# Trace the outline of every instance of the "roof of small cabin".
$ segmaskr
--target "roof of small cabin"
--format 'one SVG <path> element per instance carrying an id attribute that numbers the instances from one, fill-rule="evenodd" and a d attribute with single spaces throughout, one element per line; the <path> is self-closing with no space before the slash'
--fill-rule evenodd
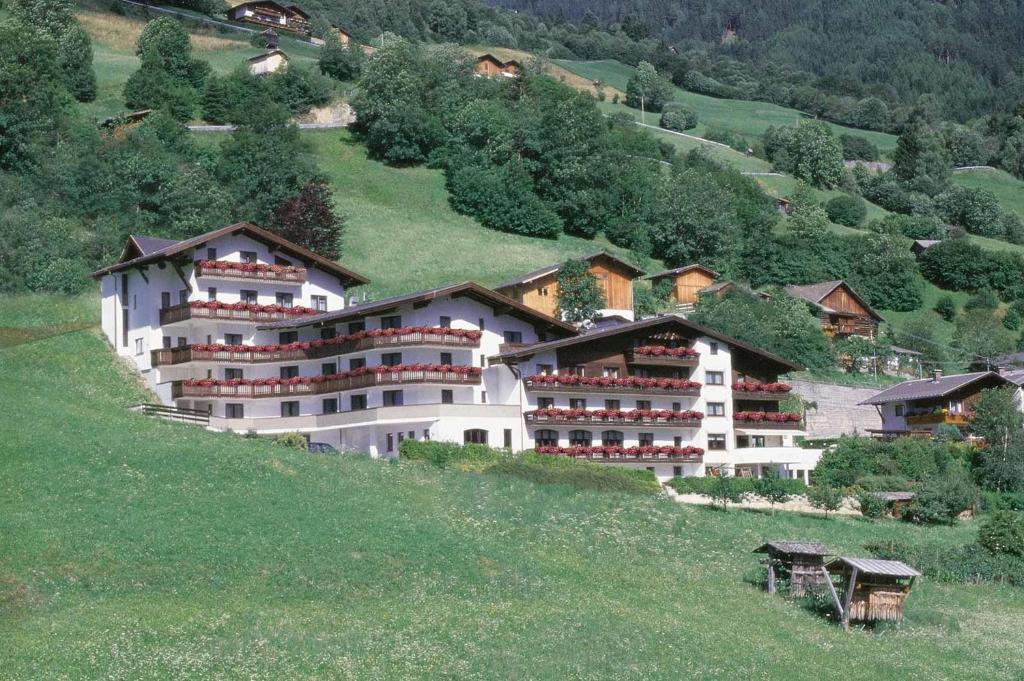
<path id="1" fill-rule="evenodd" d="M 494 54 L 486 53 L 477 57 L 477 62 L 489 61 L 496 64 L 500 66 L 504 66 L 505 62 L 493 55 Z"/>
<path id="2" fill-rule="evenodd" d="M 248 63 L 256 63 L 267 59 L 275 55 L 279 55 L 286 61 L 290 60 L 283 50 L 274 48 L 263 53 L 247 59 Z"/>
<path id="3" fill-rule="evenodd" d="M 714 293 L 730 287 L 735 286 L 734 282 L 727 280 L 714 282 L 699 290 L 699 293 Z"/>
<path id="4" fill-rule="evenodd" d="M 913 241 L 913 246 L 917 246 L 922 250 L 926 250 L 931 247 L 941 242 L 940 240 L 934 240 L 918 239 Z"/>
<path id="5" fill-rule="evenodd" d="M 863 306 L 870 316 L 878 321 L 885 321 L 880 315 L 843 280 L 834 280 L 805 285 L 785 285 L 785 290 L 789 295 L 806 300 L 816 305 L 824 311 L 842 314 L 842 313 L 821 304 L 821 300 L 841 286 L 846 288 L 855 300 Z"/>
<path id="6" fill-rule="evenodd" d="M 1004 378 L 1013 383 L 1020 386 L 1024 385 L 1024 369 L 1020 369 L 1016 370 L 1008 371 L 999 374 Z"/>
<path id="7" fill-rule="evenodd" d="M 269 323 L 257 328 L 266 329 L 295 328 L 331 324 L 348 319 L 356 318 L 388 311 L 402 305 L 424 303 L 439 298 L 450 296 L 467 296 L 489 305 L 505 314 L 511 315 L 533 324 L 539 323 L 568 335 L 576 335 L 578 331 L 573 325 L 537 311 L 475 282 L 468 281 L 436 288 L 420 291 L 355 305 L 336 311 L 294 319 L 290 319 Z"/>
<path id="8" fill-rule="evenodd" d="M 153 112 L 152 108 L 132 111 L 124 112 L 103 119 L 97 123 L 97 128 L 105 128 L 137 121 L 143 119 Z"/>
<path id="9" fill-rule="evenodd" d="M 914 492 L 898 491 L 884 491 L 880 492 L 874 492 L 873 495 L 886 502 L 905 501 L 909 501 L 915 498 L 916 494 Z"/>
<path id="10" fill-rule="evenodd" d="M 895 354 L 902 355 L 915 356 L 919 356 L 923 354 L 917 351 L 897 346 L 890 346 L 890 350 Z"/>
<path id="11" fill-rule="evenodd" d="M 160 240 L 149 238 L 151 246 L 157 245 L 157 241 L 169 241 L 167 245 L 136 257 L 124 260 L 124 252 L 117 263 L 93 272 L 91 276 L 97 278 L 116 272 L 152 263 L 178 255 L 201 246 L 210 240 L 237 233 L 244 233 L 259 241 L 277 246 L 295 257 L 311 261 L 320 268 L 333 274 L 344 280 L 348 287 L 369 283 L 369 279 L 342 266 L 301 246 L 248 222 L 239 222 L 181 241 Z M 133 241 L 140 237 L 131 237 Z"/>
<path id="12" fill-rule="evenodd" d="M 661 325 L 674 324 L 701 335 L 705 335 L 758 356 L 763 359 L 778 365 L 783 372 L 801 370 L 802 366 L 767 351 L 755 347 L 747 343 L 695 323 L 675 314 L 666 314 L 626 324 L 622 324 L 573 337 L 530 345 L 499 354 L 498 358 L 511 360 L 529 357 L 541 352 L 588 342 L 598 338 L 605 338 L 634 332 Z"/>
<path id="13" fill-rule="evenodd" d="M 995 372 L 988 371 L 970 373 L 945 376 L 938 378 L 928 378 L 909 381 L 895 385 L 874 395 L 860 404 L 880 405 L 891 402 L 934 398 L 943 397 L 972 384 L 986 378 L 994 378 L 1001 382 L 1008 384 L 1013 383 L 1009 379 Z"/>
<path id="14" fill-rule="evenodd" d="M 652 280 L 657 280 L 686 273 L 690 271 L 699 270 L 705 272 L 713 278 L 721 276 L 718 273 L 700 264 L 691 264 L 682 267 L 666 270 L 646 276 L 645 279 Z"/>
<path id="15" fill-rule="evenodd" d="M 834 552 L 829 551 L 823 544 L 816 542 L 794 541 L 769 541 L 764 544 L 753 551 L 755 553 L 767 553 L 771 551 L 780 553 L 812 555 L 819 556 L 830 555 Z"/>
<path id="16" fill-rule="evenodd" d="M 498 291 L 518 285 L 527 283 L 536 279 L 555 273 L 561 268 L 565 261 L 549 265 L 516 278 L 502 283 L 494 287 Z M 599 258 L 605 258 L 630 271 L 635 278 L 644 275 L 644 271 L 634 265 L 605 251 L 599 251 L 581 256 L 577 258 L 592 262 Z"/>
<path id="17" fill-rule="evenodd" d="M 849 567 L 856 568 L 861 574 L 880 575 L 909 578 L 921 576 L 920 572 L 900 561 L 882 560 L 876 559 L 849 557 L 839 557 L 827 563 L 826 568 L 833 572 L 840 571 L 844 568 Z"/>
<path id="18" fill-rule="evenodd" d="M 249 0 L 238 2 L 229 0 L 229 9 L 234 9 L 240 7 L 252 5 L 253 6 L 270 6 L 279 10 L 283 13 L 287 12 L 289 8 L 273 0 Z"/>

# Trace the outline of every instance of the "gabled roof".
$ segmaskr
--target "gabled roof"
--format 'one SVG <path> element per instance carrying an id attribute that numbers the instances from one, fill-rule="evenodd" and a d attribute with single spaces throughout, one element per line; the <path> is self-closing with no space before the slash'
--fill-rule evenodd
<path id="1" fill-rule="evenodd" d="M 914 240 L 913 245 L 917 247 L 921 250 L 926 250 L 931 247 L 942 242 L 938 240 L 916 239 L 918 240 Z"/>
<path id="2" fill-rule="evenodd" d="M 257 6 L 269 6 L 279 10 L 283 13 L 286 13 L 288 9 L 287 7 L 273 0 L 249 0 L 240 2 L 231 1 L 229 9 L 236 9 L 236 8 L 250 5 Z"/>
<path id="3" fill-rule="evenodd" d="M 518 285 L 527 283 L 534 280 L 557 272 L 563 265 L 565 261 L 549 265 L 516 278 L 502 283 L 494 287 L 498 291 Z M 607 252 L 602 250 L 575 258 L 585 260 L 592 263 L 599 258 L 605 258 L 626 269 L 632 273 L 634 277 L 642 276 L 645 272 L 632 264 Z"/>
<path id="4" fill-rule="evenodd" d="M 830 562 L 825 566 L 831 571 L 837 571 L 846 566 L 856 568 L 861 574 L 890 576 L 907 578 L 921 576 L 920 572 L 900 561 L 896 561 L 849 557 L 839 557 Z"/>
<path id="5" fill-rule="evenodd" d="M 128 248 L 119 262 L 91 273 L 93 278 L 99 278 L 105 275 L 153 263 L 185 253 L 211 240 L 236 233 L 243 233 L 261 242 L 274 245 L 298 258 L 310 261 L 319 268 L 337 276 L 349 287 L 369 283 L 369 279 L 342 266 L 301 246 L 248 222 L 239 222 L 185 240 L 169 242 L 166 246 L 139 256 L 125 258 Z"/>
<path id="6" fill-rule="evenodd" d="M 492 54 L 486 53 L 477 57 L 477 62 L 489 61 L 498 65 L 499 66 L 504 66 L 504 62 Z"/>
<path id="7" fill-rule="evenodd" d="M 833 554 L 823 544 L 816 542 L 794 541 L 769 541 L 752 552 L 758 553 L 766 553 L 770 550 L 781 553 L 811 555 L 821 556 Z"/>
<path id="8" fill-rule="evenodd" d="M 777 364 L 782 372 L 802 370 L 802 366 L 767 351 L 755 347 L 747 343 L 695 323 L 675 314 L 666 314 L 626 324 L 623 324 L 573 337 L 536 344 L 512 350 L 498 355 L 498 359 L 514 361 L 532 356 L 545 351 L 586 343 L 598 338 L 605 338 L 623 334 L 628 334 L 658 326 L 674 324 L 694 333 L 710 337 L 755 355 L 767 361 Z"/>
<path id="9" fill-rule="evenodd" d="M 878 321 L 885 321 L 876 311 L 847 284 L 842 279 L 805 285 L 785 285 L 785 290 L 789 295 L 806 300 L 812 303 L 827 312 L 842 313 L 821 304 L 821 300 L 841 286 L 845 288 L 855 300 L 863 306 L 870 316 Z"/>
<path id="10" fill-rule="evenodd" d="M 292 12 L 301 16 L 306 19 L 310 19 L 310 15 L 298 6 L 293 4 L 287 6 L 286 9 Z"/>
<path id="11" fill-rule="evenodd" d="M 177 243 L 177 240 L 154 237 L 150 237 L 137 235 L 130 235 L 129 238 L 138 248 L 141 255 L 147 255 Z"/>
<path id="12" fill-rule="evenodd" d="M 654 280 L 665 278 L 671 276 L 676 276 L 690 271 L 699 270 L 705 272 L 713 278 L 717 278 L 721 275 L 711 269 L 699 264 L 692 264 L 667 270 L 646 276 L 645 279 Z"/>
<path id="13" fill-rule="evenodd" d="M 995 372 L 988 371 L 963 374 L 943 376 L 937 379 L 933 378 L 919 379 L 898 384 L 876 394 L 859 404 L 879 405 L 897 401 L 903 401 L 944 397 L 960 389 L 985 379 L 995 379 L 998 383 L 1013 384 L 1009 379 Z"/>
<path id="14" fill-rule="evenodd" d="M 541 325 L 548 329 L 556 330 L 563 335 L 574 335 L 579 332 L 573 325 L 546 315 L 474 282 L 468 281 L 432 289 L 416 292 L 351 306 L 341 310 L 294 319 L 289 319 L 270 323 L 257 328 L 262 329 L 296 328 L 310 326 L 321 326 L 389 311 L 403 305 L 425 303 L 435 299 L 450 296 L 464 296 L 472 298 L 510 315 L 532 324 Z"/>
<path id="15" fill-rule="evenodd" d="M 255 63 L 266 59 L 275 55 L 280 55 L 286 62 L 289 59 L 287 55 L 283 50 L 274 48 L 266 52 L 247 59 L 248 62 Z"/>

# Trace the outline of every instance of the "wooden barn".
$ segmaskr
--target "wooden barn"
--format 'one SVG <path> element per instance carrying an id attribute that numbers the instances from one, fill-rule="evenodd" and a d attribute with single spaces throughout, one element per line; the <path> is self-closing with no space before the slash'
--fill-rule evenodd
<path id="1" fill-rule="evenodd" d="M 824 545 L 816 542 L 792 541 L 769 541 L 753 552 L 767 554 L 767 558 L 762 561 L 768 570 L 767 593 L 775 593 L 777 579 L 789 580 L 789 593 L 794 596 L 802 596 L 810 589 L 816 586 L 824 586 L 829 577 L 824 567 L 825 556 L 833 554 Z"/>
<path id="2" fill-rule="evenodd" d="M 606 307 L 602 311 L 604 316 L 618 314 L 629 320 L 633 320 L 633 280 L 643 275 L 643 271 L 631 264 L 604 251 L 581 257 L 590 263 L 589 270 L 596 278 L 605 298 Z M 548 315 L 555 315 L 558 295 L 557 275 L 562 263 L 557 263 L 534 271 L 496 286 L 494 290 L 533 309 Z"/>
<path id="3" fill-rule="evenodd" d="M 699 264 L 692 264 L 650 275 L 647 279 L 655 286 L 666 281 L 671 282 L 672 287 L 668 298 L 680 305 L 692 305 L 698 302 L 700 293 L 715 282 L 718 277 L 718 273 Z"/>
<path id="4" fill-rule="evenodd" d="M 806 285 L 786 285 L 785 290 L 789 295 L 809 302 L 817 311 L 822 327 L 827 335 L 840 338 L 851 336 L 877 337 L 879 323 L 885 320 L 876 312 L 847 284 L 841 280 L 835 280 Z"/>
<path id="5" fill-rule="evenodd" d="M 249 2 L 243 2 L 230 7 L 227 11 L 228 18 L 235 21 L 271 27 L 279 31 L 286 31 L 307 35 L 311 32 L 308 14 L 295 5 L 285 6 L 271 0 L 254 0 Z"/>
<path id="6" fill-rule="evenodd" d="M 905 603 L 914 581 L 921 573 L 899 561 L 862 558 L 840 557 L 825 565 L 828 572 L 841 578 L 841 587 L 844 595 L 841 602 L 831 579 L 828 584 L 843 626 L 848 629 L 851 621 L 871 622 L 882 621 L 902 621 Z"/>
<path id="7" fill-rule="evenodd" d="M 486 77 L 493 77 L 500 76 L 513 78 L 517 76 L 521 70 L 522 66 L 520 62 L 516 60 L 503 61 L 492 54 L 486 53 L 478 57 L 474 68 L 475 74 Z"/>
<path id="8" fill-rule="evenodd" d="M 281 49 L 274 49 L 248 59 L 247 62 L 249 71 L 254 75 L 263 75 L 277 72 L 287 67 L 288 63 L 288 57 Z"/>

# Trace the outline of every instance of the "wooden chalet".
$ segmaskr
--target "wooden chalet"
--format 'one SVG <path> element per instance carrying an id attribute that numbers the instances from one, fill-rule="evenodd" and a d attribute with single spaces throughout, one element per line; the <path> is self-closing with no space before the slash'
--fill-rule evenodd
<path id="1" fill-rule="evenodd" d="M 228 18 L 235 21 L 263 26 L 271 27 L 279 31 L 286 31 L 308 36 L 311 31 L 308 14 L 295 5 L 285 6 L 271 0 L 253 0 L 232 6 L 227 11 Z"/>
<path id="2" fill-rule="evenodd" d="M 841 601 L 831 578 L 827 582 L 843 628 L 848 629 L 851 621 L 871 622 L 880 621 L 902 621 L 905 603 L 914 581 L 921 573 L 899 561 L 894 561 L 862 558 L 840 557 L 825 565 L 828 572 L 841 578 L 840 586 L 844 595 Z"/>
<path id="3" fill-rule="evenodd" d="M 626 318 L 632 318 L 633 304 L 632 280 L 644 275 L 643 271 L 631 264 L 604 251 L 600 251 L 583 257 L 590 264 L 589 271 L 596 277 L 605 299 L 605 308 L 610 314 L 625 313 Z M 557 275 L 563 263 L 556 263 L 495 286 L 496 291 L 550 317 L 556 314 L 558 291 Z"/>
<path id="4" fill-rule="evenodd" d="M 680 305 L 692 305 L 697 303 L 701 292 L 716 281 L 718 273 L 699 264 L 692 264 L 681 267 L 664 271 L 646 277 L 654 286 L 666 281 L 671 281 L 672 288 L 669 294 L 669 299 Z"/>
<path id="5" fill-rule="evenodd" d="M 480 76 L 489 77 L 503 76 L 506 77 L 516 77 L 519 73 L 521 69 L 521 63 L 515 60 L 504 61 L 489 53 L 478 56 L 474 69 L 475 73 Z"/>
<path id="6" fill-rule="evenodd" d="M 833 554 L 824 545 L 816 542 L 788 541 L 769 541 L 753 552 L 767 554 L 767 558 L 763 562 L 766 566 L 768 574 L 767 585 L 767 593 L 775 593 L 777 577 L 789 581 L 789 593 L 794 596 L 802 596 L 810 589 L 824 585 L 829 578 L 824 566 L 825 556 Z"/>
<path id="7" fill-rule="evenodd" d="M 785 287 L 785 291 L 791 296 L 807 301 L 817 310 L 821 325 L 827 335 L 840 338 L 856 335 L 874 339 L 877 335 L 879 324 L 884 320 L 876 311 L 847 284 L 841 280 L 835 280 L 806 285 L 791 285 Z"/>

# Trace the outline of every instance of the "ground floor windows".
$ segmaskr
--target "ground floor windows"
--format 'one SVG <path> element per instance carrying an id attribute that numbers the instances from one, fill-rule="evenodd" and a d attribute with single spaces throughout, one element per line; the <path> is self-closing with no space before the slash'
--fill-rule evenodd
<path id="1" fill-rule="evenodd" d="M 708 434 L 708 450 L 726 450 L 726 436 L 723 434 Z"/>
<path id="2" fill-rule="evenodd" d="M 350 396 L 350 411 L 357 411 L 367 409 L 367 396 L 364 394 L 359 394 Z"/>
<path id="3" fill-rule="evenodd" d="M 559 434 L 557 430 L 543 429 L 535 431 L 534 440 L 537 447 L 549 447 L 558 446 L 559 440 Z"/>
<path id="4" fill-rule="evenodd" d="M 299 401 L 283 401 L 281 404 L 281 417 L 293 417 L 299 415 Z"/>
<path id="5" fill-rule="evenodd" d="M 488 434 L 486 430 L 480 429 L 468 429 L 464 431 L 464 443 L 469 444 L 471 443 L 476 444 L 488 444 Z"/>
<path id="6" fill-rule="evenodd" d="M 684 467 L 676 465 L 678 466 L 673 466 L 673 476 L 676 477 L 682 477 L 683 475 L 683 468 Z"/>
<path id="7" fill-rule="evenodd" d="M 654 433 L 638 433 L 638 444 L 641 446 L 654 446 Z"/>
<path id="8" fill-rule="evenodd" d="M 383 391 L 382 395 L 383 399 L 383 406 L 387 407 L 398 406 L 402 406 L 404 403 L 403 390 L 390 390 L 388 391 Z"/>
<path id="9" fill-rule="evenodd" d="M 449 389 L 441 389 L 441 404 L 454 404 L 453 391 Z"/>
<path id="10" fill-rule="evenodd" d="M 503 434 L 503 446 L 508 449 L 512 449 L 512 429 L 504 429 Z"/>
<path id="11" fill-rule="evenodd" d="M 234 419 L 244 418 L 244 405 L 240 403 L 229 403 L 225 405 L 225 418 Z"/>
<path id="12" fill-rule="evenodd" d="M 706 404 L 707 410 L 707 415 L 710 416 L 719 416 L 717 417 L 725 416 L 725 403 L 720 403 L 710 402 Z"/>
<path id="13" fill-rule="evenodd" d="M 337 398 L 326 398 L 322 400 L 323 414 L 330 414 L 337 413 L 338 409 L 338 402 Z"/>
<path id="14" fill-rule="evenodd" d="M 590 431 L 580 430 L 574 430 L 569 432 L 569 442 L 570 446 L 586 446 L 588 447 L 592 445 L 592 434 Z"/>
<path id="15" fill-rule="evenodd" d="M 601 433 L 602 446 L 622 446 L 624 442 L 624 437 L 622 431 L 612 430 L 608 430 Z"/>
<path id="16" fill-rule="evenodd" d="M 394 451 L 394 435 L 391 433 L 386 433 L 386 451 L 390 453 Z"/>

